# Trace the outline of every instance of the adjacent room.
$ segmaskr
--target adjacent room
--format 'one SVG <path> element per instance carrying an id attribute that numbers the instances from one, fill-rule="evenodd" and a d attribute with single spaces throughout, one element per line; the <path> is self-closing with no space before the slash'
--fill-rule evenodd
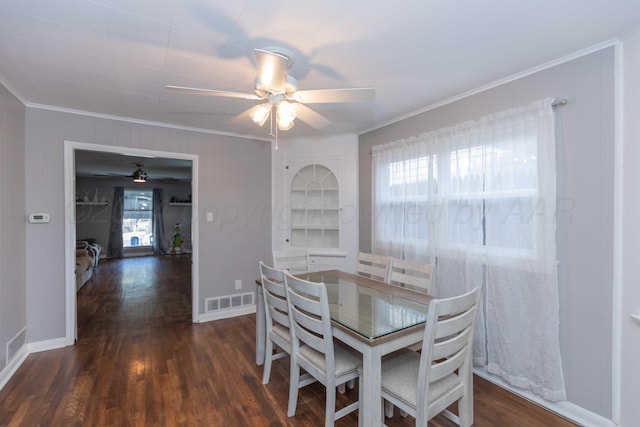
<path id="1" fill-rule="evenodd" d="M 215 2 L 200 0 L 67 0 L 63 2 L 6 0 L 0 4 L 0 345 L 0 425 L 184 425 L 491 426 L 495 425 L 632 427 L 640 417 L 637 401 L 640 379 L 640 292 L 636 241 L 640 239 L 636 140 L 640 135 L 640 4 L 629 0 L 533 2 L 411 1 L 406 3 L 257 1 Z"/>

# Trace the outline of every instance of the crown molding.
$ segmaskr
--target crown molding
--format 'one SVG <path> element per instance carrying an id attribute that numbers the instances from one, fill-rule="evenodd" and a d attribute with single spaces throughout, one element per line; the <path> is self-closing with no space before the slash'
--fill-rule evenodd
<path id="1" fill-rule="evenodd" d="M 15 97 L 24 105 L 27 106 L 28 102 L 26 100 L 2 75 L 0 75 L 0 84 L 1 84 Z"/>
<path id="2" fill-rule="evenodd" d="M 593 53 L 609 47 L 618 45 L 621 41 L 617 38 L 614 38 L 573 53 L 531 68 L 468 91 L 462 93 L 400 116 L 389 120 L 366 129 L 358 133 L 359 136 L 415 116 L 426 112 L 452 103 L 486 91 L 553 67 Z"/>
<path id="3" fill-rule="evenodd" d="M 127 122 L 137 124 L 153 126 L 188 131 L 245 139 L 265 141 L 272 141 L 271 137 L 260 137 L 229 132 L 217 131 L 209 129 L 178 125 L 162 122 L 144 120 L 127 117 L 112 115 L 90 112 L 86 111 L 35 103 L 25 102 L 21 100 L 26 107 L 30 108 L 78 115 L 97 118 Z"/>

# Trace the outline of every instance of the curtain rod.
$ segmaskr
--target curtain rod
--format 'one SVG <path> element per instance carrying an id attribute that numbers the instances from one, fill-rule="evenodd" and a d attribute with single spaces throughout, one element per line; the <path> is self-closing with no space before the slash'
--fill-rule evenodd
<path id="1" fill-rule="evenodd" d="M 559 106 L 563 106 L 567 104 L 568 102 L 568 100 L 563 98 L 564 99 L 557 100 L 559 101 L 555 101 L 550 105 L 554 108 L 558 107 Z"/>
<path id="2" fill-rule="evenodd" d="M 550 105 L 554 108 L 568 104 L 568 100 L 564 98 L 561 99 L 557 101 L 555 101 Z M 371 155 L 372 154 L 372 150 L 369 150 L 369 154 Z"/>

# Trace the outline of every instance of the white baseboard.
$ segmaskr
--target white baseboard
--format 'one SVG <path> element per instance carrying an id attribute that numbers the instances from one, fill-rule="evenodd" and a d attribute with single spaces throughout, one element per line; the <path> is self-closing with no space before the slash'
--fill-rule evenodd
<path id="1" fill-rule="evenodd" d="M 212 321 L 228 318 L 236 317 L 248 314 L 256 313 L 256 305 L 254 304 L 252 305 L 224 310 L 220 310 L 210 313 L 198 315 L 198 323 L 202 323 Z"/>
<path id="2" fill-rule="evenodd" d="M 17 351 L 15 355 L 9 363 L 0 373 L 0 391 L 3 388 L 30 354 L 50 350 L 61 348 L 67 346 L 65 338 L 58 338 L 49 340 L 25 344 Z"/>
<path id="3" fill-rule="evenodd" d="M 0 373 L 0 390 L 4 389 L 3 388 L 11 378 L 26 359 L 29 354 L 28 349 L 28 345 L 26 344 L 20 347 L 11 360 Z"/>
<path id="4" fill-rule="evenodd" d="M 29 343 L 28 346 L 29 354 L 34 353 L 66 347 L 68 345 L 65 338 L 58 338 L 54 339 Z"/>
<path id="5" fill-rule="evenodd" d="M 554 402 L 548 401 L 528 391 L 515 388 L 511 386 L 499 378 L 487 372 L 486 369 L 478 368 L 474 368 L 474 373 L 480 377 L 529 401 L 571 421 L 585 427 L 613 427 L 618 426 L 613 421 L 602 416 L 594 413 L 568 401 Z"/>

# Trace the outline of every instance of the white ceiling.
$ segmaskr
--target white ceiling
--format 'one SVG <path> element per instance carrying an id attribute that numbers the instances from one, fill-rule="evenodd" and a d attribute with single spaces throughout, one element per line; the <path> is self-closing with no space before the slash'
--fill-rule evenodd
<path id="1" fill-rule="evenodd" d="M 60 108 L 264 138 L 269 134 L 268 124 L 261 129 L 251 121 L 232 125 L 224 122 L 256 102 L 165 91 L 166 84 L 251 93 L 256 72 L 253 49 L 279 45 L 295 53 L 295 63 L 290 70 L 300 89 L 376 87 L 376 100 L 353 104 L 320 104 L 310 105 L 334 124 L 318 131 L 298 121 L 288 136 L 308 136 L 341 133 L 360 133 L 420 109 L 537 66 L 621 37 L 640 25 L 640 0 L 400 0 L 396 1 L 352 0 L 55 0 L 1 0 L 0 5 L 0 80 L 28 105 Z"/>

